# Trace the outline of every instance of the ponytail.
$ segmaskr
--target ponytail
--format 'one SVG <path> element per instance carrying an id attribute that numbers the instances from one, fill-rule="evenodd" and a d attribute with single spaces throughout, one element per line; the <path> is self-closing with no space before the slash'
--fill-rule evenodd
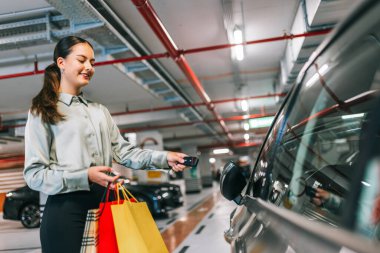
<path id="1" fill-rule="evenodd" d="M 38 95 L 34 97 L 32 101 L 31 112 L 34 115 L 41 115 L 42 121 L 46 123 L 55 124 L 60 121 L 64 120 L 64 115 L 57 111 L 57 104 L 59 97 L 59 91 L 61 74 L 59 69 L 56 63 L 53 63 L 48 66 L 45 69 L 44 79 L 42 88 Z"/>

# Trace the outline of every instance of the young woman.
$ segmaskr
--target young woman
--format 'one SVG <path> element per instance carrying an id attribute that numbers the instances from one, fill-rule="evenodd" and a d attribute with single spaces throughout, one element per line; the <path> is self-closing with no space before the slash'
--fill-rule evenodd
<path id="1" fill-rule="evenodd" d="M 105 173 L 112 171 L 111 167 L 113 160 L 127 167 L 134 169 L 143 169 L 151 167 L 164 168 L 170 166 L 176 171 L 181 171 L 186 167 L 178 163 L 183 163 L 185 154 L 173 152 L 145 150 L 137 148 L 124 140 L 107 109 L 102 105 L 86 99 L 81 92 L 82 88 L 88 84 L 94 73 L 94 53 L 92 45 L 86 40 L 72 36 L 61 39 L 57 44 L 54 51 L 54 62 L 45 69 L 44 83 L 41 91 L 33 100 L 25 130 L 25 160 L 24 177 L 30 188 L 48 194 L 40 230 L 42 253 L 74 253 L 80 251 L 81 243 L 87 210 L 98 207 L 106 185 L 117 180 L 117 176 L 112 177 Z"/>

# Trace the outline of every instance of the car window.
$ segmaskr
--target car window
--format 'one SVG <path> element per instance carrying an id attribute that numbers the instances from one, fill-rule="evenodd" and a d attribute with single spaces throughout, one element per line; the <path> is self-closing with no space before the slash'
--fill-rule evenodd
<path id="1" fill-rule="evenodd" d="M 356 212 L 353 216 L 355 219 L 354 227 L 356 231 L 365 236 L 375 240 L 380 241 L 380 119 L 380 111 L 378 110 L 367 117 L 367 121 L 374 123 L 368 128 L 365 138 L 368 140 L 364 143 L 366 151 L 360 156 L 359 165 L 363 167 L 363 176 L 361 178 L 360 182 L 357 182 L 358 186 L 361 190 L 359 194 L 359 199 L 357 203 Z M 380 85 L 380 70 L 375 77 L 376 82 Z M 380 100 L 377 107 L 380 108 Z"/>
<path id="2" fill-rule="evenodd" d="M 262 198 L 282 207 L 304 215 L 310 219 L 326 223 L 332 226 L 341 226 L 344 209 L 348 195 L 352 192 L 351 186 L 354 172 L 358 168 L 357 159 L 360 153 L 360 143 L 368 121 L 368 113 L 374 109 L 375 103 L 380 87 L 379 81 L 380 51 L 378 40 L 369 35 L 342 51 L 336 50 L 336 55 L 321 55 L 307 71 L 302 81 L 279 114 L 263 147 L 254 172 L 251 179 L 250 191 L 253 196 Z"/>

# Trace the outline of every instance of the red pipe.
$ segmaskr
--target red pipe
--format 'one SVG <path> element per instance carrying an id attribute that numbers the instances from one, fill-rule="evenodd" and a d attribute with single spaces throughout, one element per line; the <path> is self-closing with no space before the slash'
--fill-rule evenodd
<path id="1" fill-rule="evenodd" d="M 232 142 L 231 135 L 228 129 L 225 124 L 221 119 L 220 115 L 215 111 L 215 107 L 207 93 L 192 69 L 183 55 L 180 55 L 177 47 L 164 26 L 148 0 L 131 0 L 135 5 L 141 14 L 150 26 L 158 38 L 164 46 L 168 51 L 170 55 L 188 79 L 198 94 L 202 101 L 206 104 L 207 108 L 211 111 L 213 115 L 218 121 L 220 125 L 227 137 L 229 142 Z"/>
<path id="2" fill-rule="evenodd" d="M 193 139 L 205 138 L 209 138 L 212 137 L 209 135 L 204 134 L 200 135 L 191 135 L 181 136 L 170 138 L 164 138 L 163 141 L 166 142 L 170 142 L 186 140 Z M 268 129 L 269 128 L 262 128 L 262 130 L 260 131 L 252 131 L 238 130 L 230 131 L 231 135 L 232 134 L 251 133 L 255 135 L 255 137 L 265 137 L 265 134 Z"/>
<path id="3" fill-rule="evenodd" d="M 325 34 L 331 31 L 331 29 L 327 29 L 299 34 L 293 34 L 270 38 L 250 41 L 244 43 L 240 43 L 243 45 L 247 45 L 278 41 L 283 40 L 287 40 L 296 38 L 305 37 L 317 36 Z M 139 61 L 153 59 L 163 58 L 167 58 L 172 55 L 168 53 L 159 53 L 157 54 L 153 54 L 144 56 L 136 57 L 125 58 L 113 60 L 104 61 L 95 63 L 95 66 L 99 66 L 110 65 L 119 63 L 123 63 Z M 171 52 L 177 57 L 183 54 L 190 54 L 202 52 L 207 51 L 217 50 L 234 47 L 241 44 L 223 44 L 219 45 L 183 50 L 178 50 L 175 52 Z M 35 67 L 34 71 L 24 72 L 13 74 L 4 75 L 0 75 L 0 80 L 5 79 L 14 78 L 39 74 L 43 74 L 45 70 L 37 70 L 37 72 Z"/>
<path id="4" fill-rule="evenodd" d="M 317 118 L 331 114 L 339 110 L 349 108 L 355 105 L 361 104 L 362 102 L 366 102 L 376 97 L 380 92 L 378 91 L 373 90 L 365 92 L 364 92 L 360 94 L 346 100 L 341 103 L 343 104 L 338 104 L 338 103 L 331 106 L 313 114 L 308 117 L 305 118 L 298 123 L 288 128 L 288 131 L 293 131 L 298 128 L 304 125 L 311 120 Z"/>
<path id="5" fill-rule="evenodd" d="M 104 61 L 95 63 L 94 66 L 102 66 L 115 64 L 122 63 L 132 62 L 159 58 L 169 57 L 168 53 L 162 53 L 158 54 L 153 54 L 145 56 L 135 57 L 126 58 L 111 60 Z M 6 79 L 19 77 L 28 76 L 39 74 L 42 74 L 46 71 L 36 69 L 37 66 L 35 61 L 35 64 L 34 71 L 18 73 L 14 74 L 4 75 L 0 76 L 0 80 L 2 79 Z"/>
<path id="6" fill-rule="evenodd" d="M 298 34 L 286 34 L 282 36 L 268 38 L 264 39 L 256 40 L 249 41 L 237 44 L 224 44 L 211 46 L 192 49 L 185 50 L 181 50 L 180 53 L 183 54 L 190 54 L 202 52 L 207 51 L 219 50 L 222 49 L 231 48 L 238 45 L 248 45 L 264 43 L 279 41 L 284 40 L 290 40 L 295 38 L 306 37 L 318 36 L 323 35 L 328 33 L 333 29 L 325 29 L 321 30 L 314 31 Z"/>
<path id="7" fill-rule="evenodd" d="M 131 132 L 137 132 L 149 130 L 153 129 L 166 128 L 176 127 L 187 126 L 196 124 L 205 123 L 224 122 L 221 124 L 225 124 L 225 122 L 235 121 L 239 121 L 256 118 L 266 117 L 270 116 L 274 116 L 276 114 L 252 114 L 250 115 L 244 115 L 234 116 L 226 118 L 223 118 L 219 117 L 218 119 L 214 119 L 199 121 L 186 122 L 170 124 L 160 125 L 148 126 L 136 128 L 126 128 L 120 129 L 121 134 L 122 133 Z M 12 125 L 2 126 L 1 125 L 0 130 L 5 130 L 11 128 L 22 127 L 26 125 L 24 124 L 20 124 L 18 125 Z"/>
<path id="8" fill-rule="evenodd" d="M 256 118 L 266 117 L 270 116 L 274 116 L 276 114 L 250 114 L 252 115 L 234 116 L 227 118 L 223 118 L 207 120 L 199 121 L 185 122 L 161 125 L 147 126 L 135 128 L 126 128 L 120 129 L 121 134 L 122 133 L 137 132 L 150 130 L 155 129 L 166 128 L 177 127 L 186 126 L 204 123 L 211 123 L 218 122 L 222 121 L 224 125 L 226 123 L 224 122 L 235 121 L 239 121 Z"/>
<path id="9" fill-rule="evenodd" d="M 125 112 L 119 112 L 111 113 L 111 115 L 116 116 L 134 114 L 152 112 L 159 111 L 174 110 L 192 107 L 203 106 L 205 106 L 205 103 L 201 102 L 196 103 L 179 105 L 161 107 L 145 109 L 132 110 Z M 223 103 L 234 102 L 245 100 L 259 99 L 264 98 L 277 97 L 281 97 L 286 96 L 286 93 L 276 93 L 272 94 L 260 95 L 240 98 L 230 98 L 218 100 L 212 100 L 211 102 L 215 104 L 219 104 Z M 25 113 L 25 111 L 19 111 L 17 112 L 0 112 L 0 125 L 1 123 L 1 115 L 8 115 L 12 114 Z"/>
<path id="10" fill-rule="evenodd" d="M 173 110 L 191 107 L 203 106 L 207 105 L 203 102 L 197 102 L 199 103 L 195 103 L 183 105 L 179 105 L 163 107 L 154 108 L 148 109 L 144 109 L 134 110 L 126 112 L 122 112 L 112 113 L 113 116 L 124 115 L 142 113 L 153 112 L 158 111 Z M 214 104 L 233 102 L 244 100 L 258 99 L 262 98 L 277 97 L 282 97 L 286 95 L 286 93 L 275 93 L 273 94 L 261 95 L 242 98 L 233 98 L 217 100 L 210 101 Z"/>
<path id="11" fill-rule="evenodd" d="M 255 147 L 261 146 L 262 144 L 262 142 L 234 142 L 233 144 L 232 142 L 232 147 L 236 149 L 237 148 Z M 206 149 L 219 148 L 223 148 L 228 147 L 228 146 L 222 143 L 218 143 L 216 144 L 206 145 L 202 146 L 198 146 L 198 149 Z"/>

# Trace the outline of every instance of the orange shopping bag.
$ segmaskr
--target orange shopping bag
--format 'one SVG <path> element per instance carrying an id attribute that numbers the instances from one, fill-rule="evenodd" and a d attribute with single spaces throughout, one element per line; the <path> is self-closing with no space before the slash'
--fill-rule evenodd
<path id="1" fill-rule="evenodd" d="M 118 248 L 120 253 L 168 253 L 168 251 L 155 222 L 145 202 L 131 202 L 130 197 L 136 200 L 130 192 L 121 184 L 117 184 L 117 194 L 118 204 L 111 205 L 112 214 L 115 230 Z M 119 190 L 119 188 L 124 196 L 124 203 L 120 203 Z"/>

